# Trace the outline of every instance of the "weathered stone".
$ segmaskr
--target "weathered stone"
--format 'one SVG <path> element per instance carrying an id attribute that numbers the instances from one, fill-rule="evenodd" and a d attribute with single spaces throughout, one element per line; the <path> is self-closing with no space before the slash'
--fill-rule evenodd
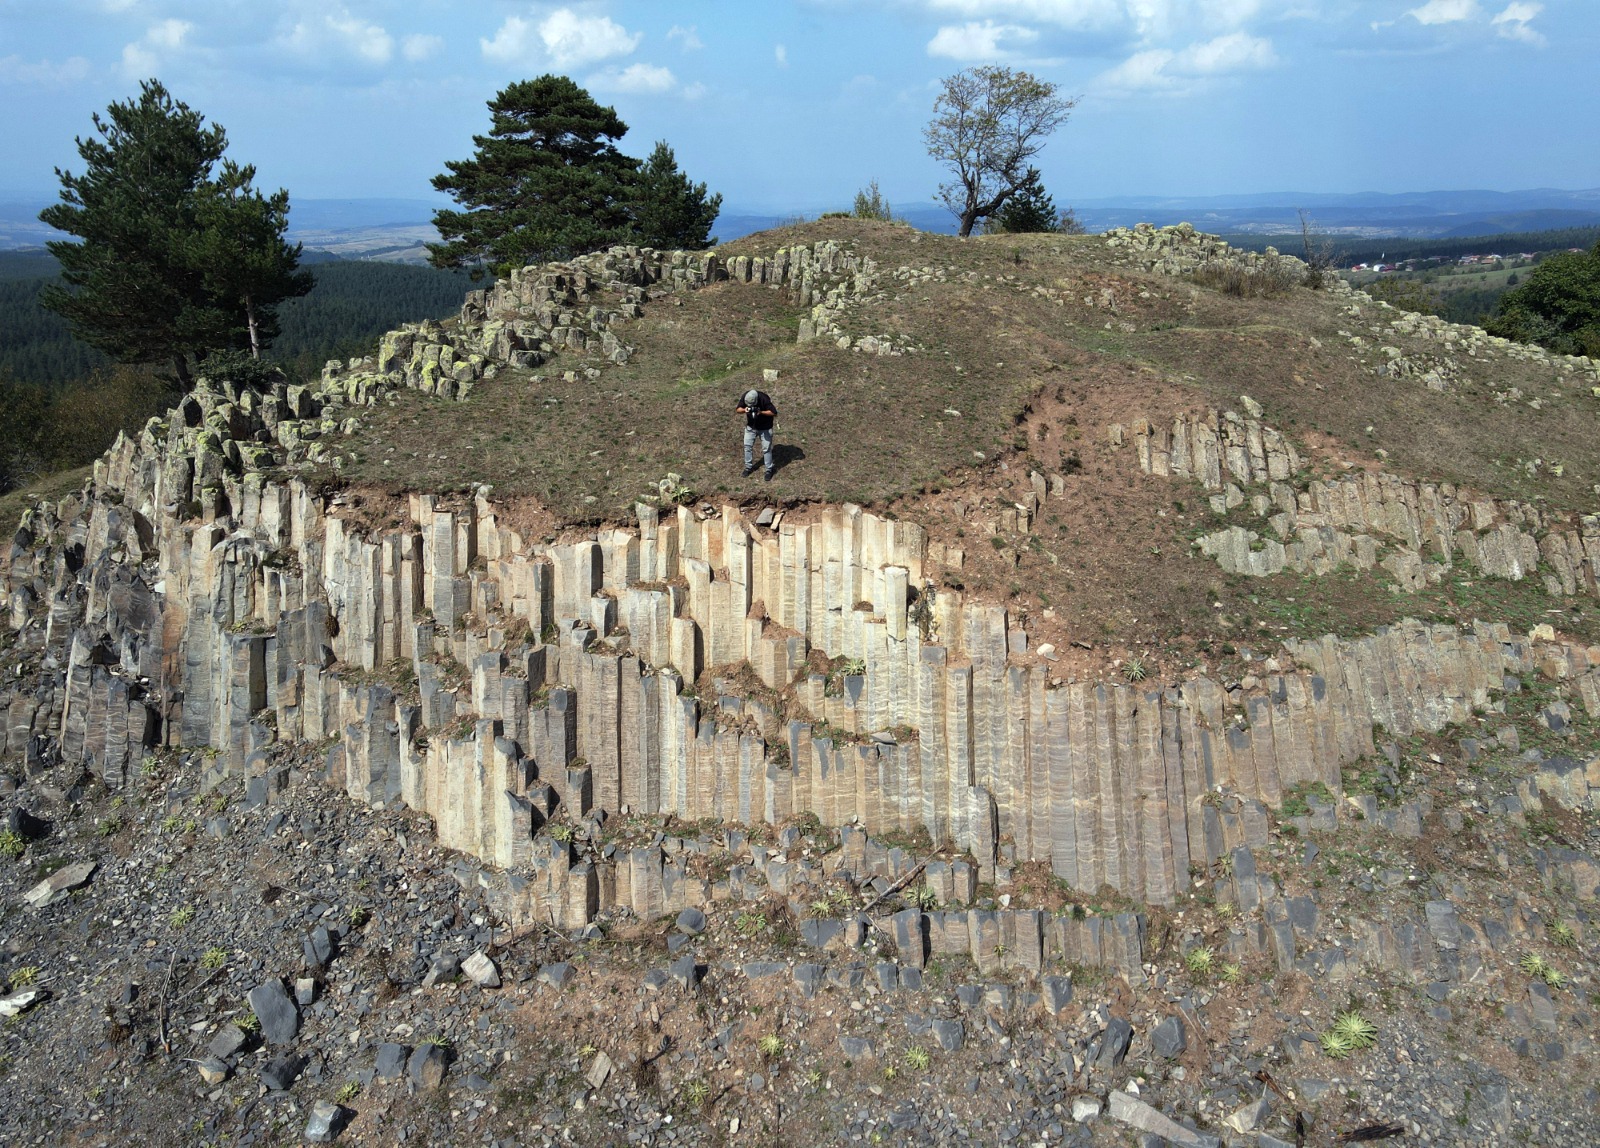
<path id="1" fill-rule="evenodd" d="M 308 1064 L 308 1058 L 299 1054 L 288 1054 L 272 1059 L 261 1070 L 261 1080 L 268 1089 L 274 1091 L 288 1091 Z"/>
<path id="2" fill-rule="evenodd" d="M 574 968 L 570 963 L 562 962 L 557 962 L 541 966 L 536 975 L 536 981 L 558 990 L 564 988 L 572 979 L 575 972 Z"/>
<path id="3" fill-rule="evenodd" d="M 378 1046 L 374 1071 L 378 1078 L 388 1080 L 398 1079 L 405 1074 L 407 1059 L 411 1050 L 401 1043 L 385 1042 Z"/>
<path id="4" fill-rule="evenodd" d="M 958 1051 L 963 1047 L 965 1039 L 965 1028 L 961 1020 L 955 1019 L 936 1019 L 932 1021 L 930 1031 L 942 1049 L 948 1052 Z"/>
<path id="5" fill-rule="evenodd" d="M 675 921 L 674 926 L 679 932 L 687 936 L 693 937 L 701 935 L 705 930 L 707 922 L 705 914 L 700 908 L 690 906 L 684 909 L 679 913 Z"/>
<path id="6" fill-rule="evenodd" d="M 1190 1130 L 1175 1122 L 1151 1106 L 1119 1089 L 1109 1094 L 1109 1113 L 1111 1117 L 1134 1128 L 1160 1137 L 1177 1148 L 1220 1148 L 1220 1138 Z"/>
<path id="7" fill-rule="evenodd" d="M 1152 1049 L 1156 1055 L 1168 1059 L 1175 1059 L 1187 1049 L 1186 1029 L 1182 1019 L 1177 1016 L 1169 1016 L 1157 1024 L 1151 1031 Z"/>
<path id="8" fill-rule="evenodd" d="M 611 1059 L 604 1051 L 596 1052 L 595 1057 L 585 1075 L 585 1079 L 592 1088 L 597 1089 L 601 1088 L 609 1078 L 613 1070 L 614 1065 Z"/>
<path id="9" fill-rule="evenodd" d="M 300 1018 L 295 1004 L 286 991 L 281 981 L 273 979 L 257 986 L 248 993 L 248 1002 L 260 1025 L 263 1039 L 271 1044 L 279 1045 L 291 1043 L 299 1031 Z"/>
<path id="10" fill-rule="evenodd" d="M 697 964 L 692 954 L 684 954 L 669 965 L 667 971 L 672 980 L 685 990 L 693 990 L 698 986 L 700 979 L 700 968 Z"/>
<path id="11" fill-rule="evenodd" d="M 450 953 L 442 953 L 435 956 L 422 982 L 422 988 L 429 988 L 441 983 L 450 983 L 462 972 L 460 958 Z"/>
<path id="12" fill-rule="evenodd" d="M 448 1068 L 449 1056 L 447 1047 L 433 1043 L 426 1043 L 419 1046 L 412 1052 L 407 1067 L 408 1076 L 412 1083 L 421 1089 L 435 1089 L 441 1086 Z"/>
<path id="13" fill-rule="evenodd" d="M 42 908 L 65 898 L 74 890 L 86 884 L 97 867 L 97 862 L 85 861 L 61 868 L 29 889 L 23 896 L 24 901 L 34 909 Z"/>
<path id="14" fill-rule="evenodd" d="M 311 1143 L 329 1143 L 335 1139 L 346 1122 L 347 1116 L 346 1110 L 332 1101 L 319 1100 L 312 1105 L 303 1134 L 305 1140 Z"/>
<path id="15" fill-rule="evenodd" d="M 236 1055 L 248 1045 L 250 1037 L 236 1025 L 230 1023 L 223 1025 L 207 1046 L 210 1053 L 213 1057 L 225 1060 Z"/>
<path id="16" fill-rule="evenodd" d="M 1114 1069 L 1122 1064 L 1130 1047 L 1133 1032 L 1131 1024 L 1123 1018 L 1113 1017 L 1102 1034 L 1100 1048 L 1096 1063 L 1101 1069 Z"/>
<path id="17" fill-rule="evenodd" d="M 1052 975 L 1042 978 L 1041 982 L 1043 1006 L 1051 1015 L 1058 1014 L 1073 998 L 1073 984 L 1070 977 Z"/>
<path id="18" fill-rule="evenodd" d="M 461 964 L 461 971 L 475 984 L 481 988 L 495 988 L 500 987 L 501 981 L 498 969 L 493 960 L 480 950 L 475 952 Z"/>
<path id="19" fill-rule="evenodd" d="M 203 1081 L 209 1085 L 217 1085 L 225 1082 L 231 1074 L 231 1069 L 225 1061 L 216 1057 L 205 1057 L 195 1061 L 196 1068 Z"/>

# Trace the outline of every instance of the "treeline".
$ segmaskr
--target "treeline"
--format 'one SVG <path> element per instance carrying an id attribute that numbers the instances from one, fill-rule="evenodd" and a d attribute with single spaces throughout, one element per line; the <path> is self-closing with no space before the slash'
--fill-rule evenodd
<path id="1" fill-rule="evenodd" d="M 0 495 L 55 471 L 83 465 L 99 456 L 115 439 L 118 431 L 136 432 L 150 417 L 164 413 L 178 397 L 174 384 L 151 367 L 116 365 L 95 368 L 83 378 L 55 388 L 21 380 L 0 368 Z"/>
<path id="2" fill-rule="evenodd" d="M 335 261 L 307 265 L 317 281 L 309 295 L 287 300 L 279 310 L 281 333 L 267 354 L 293 378 L 312 378 L 328 358 L 350 358 L 370 351 L 378 336 L 404 322 L 427 318 L 442 318 L 456 313 L 472 284 L 465 273 L 408 265 L 360 261 Z M 65 320 L 39 305 L 40 289 L 57 279 L 49 256 L 34 252 L 0 252 L 0 347 L 0 375 L 51 389 L 64 387 L 112 365 L 105 356 L 73 338 Z"/>
<path id="3" fill-rule="evenodd" d="M 1454 259 L 1473 254 L 1508 254 L 1562 251 L 1574 248 L 1589 249 L 1600 239 L 1600 225 L 1527 232 L 1424 240 L 1393 237 L 1353 240 L 1334 237 L 1320 237 L 1328 244 L 1336 267 L 1347 267 L 1357 263 L 1388 262 L 1434 258 Z M 1299 256 L 1304 246 L 1301 233 L 1274 235 L 1231 235 L 1223 237 L 1232 247 L 1260 252 L 1270 245 L 1287 254 Z"/>
<path id="4" fill-rule="evenodd" d="M 64 320 L 38 305 L 40 288 L 56 279 L 53 260 L 38 252 L 0 252 L 0 429 L 0 494 L 53 471 L 82 465 L 99 456 L 121 430 L 135 432 L 151 417 L 166 412 L 179 392 L 165 366 L 120 366 L 73 338 Z M 286 301 L 280 311 L 281 333 L 267 355 L 293 379 L 315 378 L 328 358 L 344 359 L 371 352 L 379 335 L 405 322 L 454 315 L 472 284 L 465 273 L 408 265 L 359 261 L 310 263 L 317 284 L 308 295 Z"/>

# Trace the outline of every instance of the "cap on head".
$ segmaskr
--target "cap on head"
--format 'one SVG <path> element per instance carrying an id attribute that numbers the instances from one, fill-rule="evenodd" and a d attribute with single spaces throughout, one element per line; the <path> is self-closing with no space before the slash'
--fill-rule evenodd
<path id="1" fill-rule="evenodd" d="M 744 405 L 749 406 L 753 406 L 758 402 L 760 395 L 759 391 L 755 390 L 748 390 L 743 397 Z"/>

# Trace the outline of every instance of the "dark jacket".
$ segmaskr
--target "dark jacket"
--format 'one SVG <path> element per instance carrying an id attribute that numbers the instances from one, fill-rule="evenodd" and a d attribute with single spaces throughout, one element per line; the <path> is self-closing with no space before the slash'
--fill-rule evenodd
<path id="1" fill-rule="evenodd" d="M 744 393 L 740 394 L 736 408 L 745 410 L 747 427 L 759 431 L 771 430 L 777 412 L 772 400 L 766 392 L 760 390 L 755 408 L 745 408 Z"/>

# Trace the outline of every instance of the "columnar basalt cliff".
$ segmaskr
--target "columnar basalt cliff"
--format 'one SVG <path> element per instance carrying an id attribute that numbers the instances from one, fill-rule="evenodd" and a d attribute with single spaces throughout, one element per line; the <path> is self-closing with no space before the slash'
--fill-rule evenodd
<path id="1" fill-rule="evenodd" d="M 1042 861 L 1076 890 L 1111 889 L 1156 906 L 1175 903 L 1195 871 L 1264 838 L 1265 814 L 1294 785 L 1340 790 L 1342 765 L 1374 751 L 1375 725 L 1395 736 L 1438 730 L 1486 705 L 1505 675 L 1541 672 L 1574 682 L 1591 713 L 1600 712 L 1600 651 L 1523 637 L 1491 623 L 1470 630 L 1409 623 L 1365 639 L 1292 646 L 1297 661 L 1246 692 L 1200 676 L 1169 684 L 1060 680 L 1003 608 L 934 587 L 929 545 L 921 528 L 846 506 L 751 522 L 737 508 L 637 507 L 637 524 L 562 543 L 534 543 L 499 523 L 493 501 L 412 496 L 405 527 L 376 537 L 357 529 L 302 482 L 248 469 L 251 446 L 311 397 L 280 390 L 266 396 L 207 390 L 105 457 L 83 499 L 30 512 L 12 547 L 8 603 L 13 625 L 43 645 L 58 672 L 6 700 L 8 753 L 82 758 L 115 787 L 148 746 L 213 746 L 216 778 L 242 778 L 266 794 L 283 780 L 282 747 L 320 742 L 328 780 L 362 802 L 406 805 L 432 815 L 441 841 L 520 877 L 505 893 L 517 916 L 580 924 L 609 902 L 651 913 L 707 899 L 712 890 L 664 875 L 661 852 L 582 866 L 541 827 L 555 817 L 671 814 L 682 819 L 778 823 L 800 813 L 874 833 L 924 829 L 935 846 L 965 851 L 984 880 L 1020 861 Z M 1182 451 L 1140 428 L 1141 460 L 1219 485 L 1222 463 L 1288 479 L 1299 464 L 1280 437 L 1261 431 L 1262 451 L 1233 450 L 1231 417 L 1175 430 Z M 747 664 L 766 693 L 731 680 Z M 690 689 L 709 669 L 715 694 Z"/>

